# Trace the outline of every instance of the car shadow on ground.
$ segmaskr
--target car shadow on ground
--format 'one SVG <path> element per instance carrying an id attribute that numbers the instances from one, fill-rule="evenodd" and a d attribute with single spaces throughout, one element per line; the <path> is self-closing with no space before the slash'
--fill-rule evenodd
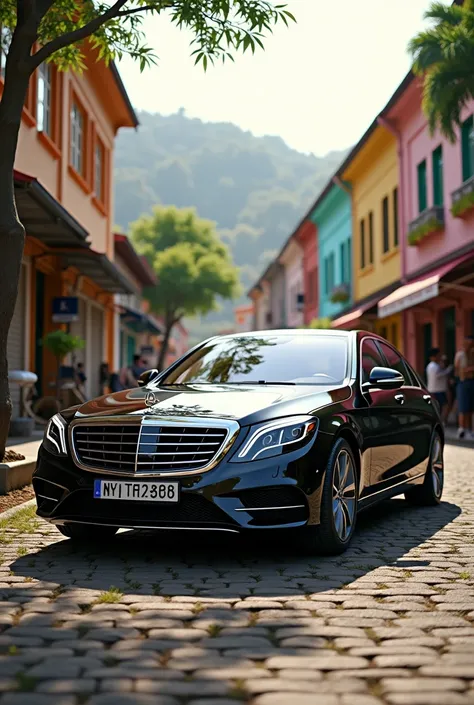
<path id="1" fill-rule="evenodd" d="M 144 531 L 124 531 L 104 544 L 78 545 L 62 537 L 31 555 L 21 556 L 10 566 L 15 575 L 83 589 L 108 590 L 112 584 L 126 594 L 182 595 L 227 598 L 255 595 L 266 597 L 296 593 L 302 596 L 341 588 L 382 566 L 398 565 L 407 553 L 421 546 L 462 512 L 454 503 L 442 502 L 439 507 L 416 508 L 397 498 L 385 502 L 359 515 L 356 531 L 349 549 L 342 556 L 328 557 L 304 555 L 299 549 L 297 532 L 253 533 L 243 536 L 202 531 L 166 532 Z M 419 564 L 415 556 L 403 561 L 403 565 Z"/>

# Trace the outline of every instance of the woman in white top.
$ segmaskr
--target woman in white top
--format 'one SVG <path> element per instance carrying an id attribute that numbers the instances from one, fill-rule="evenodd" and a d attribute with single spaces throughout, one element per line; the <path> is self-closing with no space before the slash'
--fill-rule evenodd
<path id="1" fill-rule="evenodd" d="M 427 387 L 429 391 L 439 404 L 443 421 L 445 423 L 449 412 L 448 401 L 448 393 L 449 377 L 452 371 L 452 366 L 444 368 L 441 364 L 441 352 L 439 348 L 432 348 L 429 355 L 430 359 L 426 369 Z"/>

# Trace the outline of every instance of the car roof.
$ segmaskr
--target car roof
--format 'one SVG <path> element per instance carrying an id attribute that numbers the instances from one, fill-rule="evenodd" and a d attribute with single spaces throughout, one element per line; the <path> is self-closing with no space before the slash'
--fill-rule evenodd
<path id="1" fill-rule="evenodd" d="M 278 329 L 262 330 L 248 331 L 237 333 L 218 335 L 214 338 L 231 338 L 254 337 L 269 337 L 277 335 L 288 335 L 301 337 L 322 336 L 344 337 L 348 338 L 354 335 L 355 331 L 344 331 L 328 329 L 290 329 Z"/>

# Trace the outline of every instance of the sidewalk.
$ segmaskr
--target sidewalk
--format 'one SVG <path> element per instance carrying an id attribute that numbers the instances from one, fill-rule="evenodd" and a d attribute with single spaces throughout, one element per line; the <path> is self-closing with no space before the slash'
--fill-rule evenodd
<path id="1" fill-rule="evenodd" d="M 23 455 L 26 459 L 11 463 L 0 463 L 0 494 L 3 495 L 11 491 L 25 486 L 31 483 L 31 479 L 36 463 L 39 447 L 43 439 L 44 431 L 34 431 L 32 437 L 28 438 L 18 438 L 12 437 L 7 439 L 7 449 L 13 449 L 18 453 Z"/>

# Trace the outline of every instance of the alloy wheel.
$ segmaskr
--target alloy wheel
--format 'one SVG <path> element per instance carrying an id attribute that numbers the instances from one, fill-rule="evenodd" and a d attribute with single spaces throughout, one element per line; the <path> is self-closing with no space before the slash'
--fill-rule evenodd
<path id="1" fill-rule="evenodd" d="M 439 437 L 436 435 L 433 446 L 431 461 L 431 477 L 434 493 L 436 498 L 440 498 L 442 494 L 444 477 L 444 466 L 442 445 Z"/>
<path id="2" fill-rule="evenodd" d="M 351 457 L 346 450 L 341 450 L 337 456 L 334 468 L 333 481 L 333 516 L 335 529 L 338 536 L 341 541 L 346 541 L 351 533 L 355 517 L 356 503 L 356 492 L 355 471 L 353 462 Z"/>

